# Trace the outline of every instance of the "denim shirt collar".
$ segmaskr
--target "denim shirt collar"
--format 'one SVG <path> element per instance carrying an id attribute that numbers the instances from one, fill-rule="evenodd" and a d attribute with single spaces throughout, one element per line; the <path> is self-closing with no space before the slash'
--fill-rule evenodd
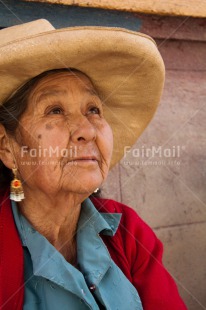
<path id="1" fill-rule="evenodd" d="M 87 198 L 82 204 L 82 208 L 80 218 L 80 223 L 84 222 L 89 224 L 93 226 L 96 233 L 105 235 L 114 236 L 118 228 L 122 214 L 120 213 L 101 213 L 95 208 L 93 204 L 89 198 Z"/>

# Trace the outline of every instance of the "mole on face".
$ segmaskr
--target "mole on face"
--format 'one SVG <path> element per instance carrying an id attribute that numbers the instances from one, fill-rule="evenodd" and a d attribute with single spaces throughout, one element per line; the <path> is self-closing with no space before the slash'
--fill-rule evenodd
<path id="1" fill-rule="evenodd" d="M 41 139 L 42 137 L 42 135 L 40 133 L 38 136 L 38 139 Z"/>

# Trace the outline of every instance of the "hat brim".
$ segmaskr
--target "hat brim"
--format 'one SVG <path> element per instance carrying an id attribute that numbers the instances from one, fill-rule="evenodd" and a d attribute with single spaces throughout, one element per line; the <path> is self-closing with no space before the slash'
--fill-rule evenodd
<path id="1" fill-rule="evenodd" d="M 73 28 L 67 28 L 58 30 L 54 30 L 14 41 L 1 47 L 0 66 L 0 84 L 2 89 L 0 95 L 0 102 L 3 103 L 6 98 L 19 87 L 35 76 L 45 71 L 58 68 L 74 68 L 79 70 L 89 76 L 93 83 L 104 104 L 104 114 L 106 119 L 112 128 L 114 136 L 114 149 L 111 163 L 111 167 L 115 165 L 124 155 L 124 147 L 133 145 L 150 121 L 156 109 L 160 99 L 164 82 L 164 65 L 162 59 L 154 42 L 150 37 L 139 33 L 119 28 L 85 27 L 77 27 Z"/>

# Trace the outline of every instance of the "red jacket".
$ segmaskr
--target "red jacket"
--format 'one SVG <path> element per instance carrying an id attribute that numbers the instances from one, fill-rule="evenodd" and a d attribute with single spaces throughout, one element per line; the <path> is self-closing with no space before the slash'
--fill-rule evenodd
<path id="1" fill-rule="evenodd" d="M 96 208 L 101 212 L 118 213 L 122 213 L 121 221 L 118 229 L 114 237 L 108 236 L 101 236 L 108 249 L 112 258 L 119 267 L 136 288 L 140 296 L 144 310 L 185 310 L 186 308 L 178 293 L 176 285 L 174 281 L 162 265 L 162 245 L 153 232 L 138 216 L 135 211 L 128 207 L 115 201 L 97 198 L 93 198 L 92 200 Z M 0 212 L 0 309 L 7 310 L 23 310 L 24 288 L 23 265 L 23 252 L 21 242 L 18 235 L 12 213 L 8 192 L 0 198 L 1 207 Z"/>

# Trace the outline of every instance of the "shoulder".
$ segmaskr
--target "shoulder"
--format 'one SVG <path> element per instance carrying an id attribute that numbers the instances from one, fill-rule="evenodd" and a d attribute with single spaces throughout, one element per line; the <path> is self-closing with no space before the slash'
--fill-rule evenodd
<path id="1" fill-rule="evenodd" d="M 114 241 L 121 241 L 126 252 L 126 254 L 132 265 L 137 255 L 139 254 L 139 258 L 138 260 L 141 264 L 143 259 L 148 256 L 148 253 L 158 250 L 161 256 L 163 250 L 161 241 L 157 237 L 150 226 L 146 223 L 140 217 L 135 210 L 128 206 L 113 200 L 100 198 L 96 198 L 92 201 L 99 212 L 117 213 L 121 213 L 122 215 L 120 223 L 116 233 L 114 237 Z"/>
<path id="2" fill-rule="evenodd" d="M 163 310 L 167 309 L 169 310 L 176 309 L 187 310 L 179 295 L 174 281 L 163 266 L 162 261 L 163 247 L 161 242 L 156 236 L 152 229 L 139 217 L 135 210 L 123 204 L 113 200 L 99 198 L 95 198 L 91 200 L 99 212 L 118 213 L 122 213 L 121 221 L 118 229 L 114 237 L 107 237 L 103 239 L 107 246 L 111 256 L 115 262 L 136 288 L 142 301 L 143 307 L 146 310 Z"/>
<path id="3" fill-rule="evenodd" d="M 99 212 L 117 213 L 121 213 L 122 215 L 120 223 L 116 233 L 112 240 L 107 241 L 107 245 L 111 243 L 113 248 L 115 248 L 115 256 L 118 251 L 123 252 L 127 261 L 130 270 L 130 274 L 141 268 L 147 262 L 155 257 L 155 260 L 158 256 L 158 260 L 161 261 L 162 254 L 162 250 L 163 250 L 161 241 L 158 239 L 153 231 L 140 217 L 132 208 L 125 205 L 116 201 L 108 199 L 96 198 L 91 200 Z"/>

